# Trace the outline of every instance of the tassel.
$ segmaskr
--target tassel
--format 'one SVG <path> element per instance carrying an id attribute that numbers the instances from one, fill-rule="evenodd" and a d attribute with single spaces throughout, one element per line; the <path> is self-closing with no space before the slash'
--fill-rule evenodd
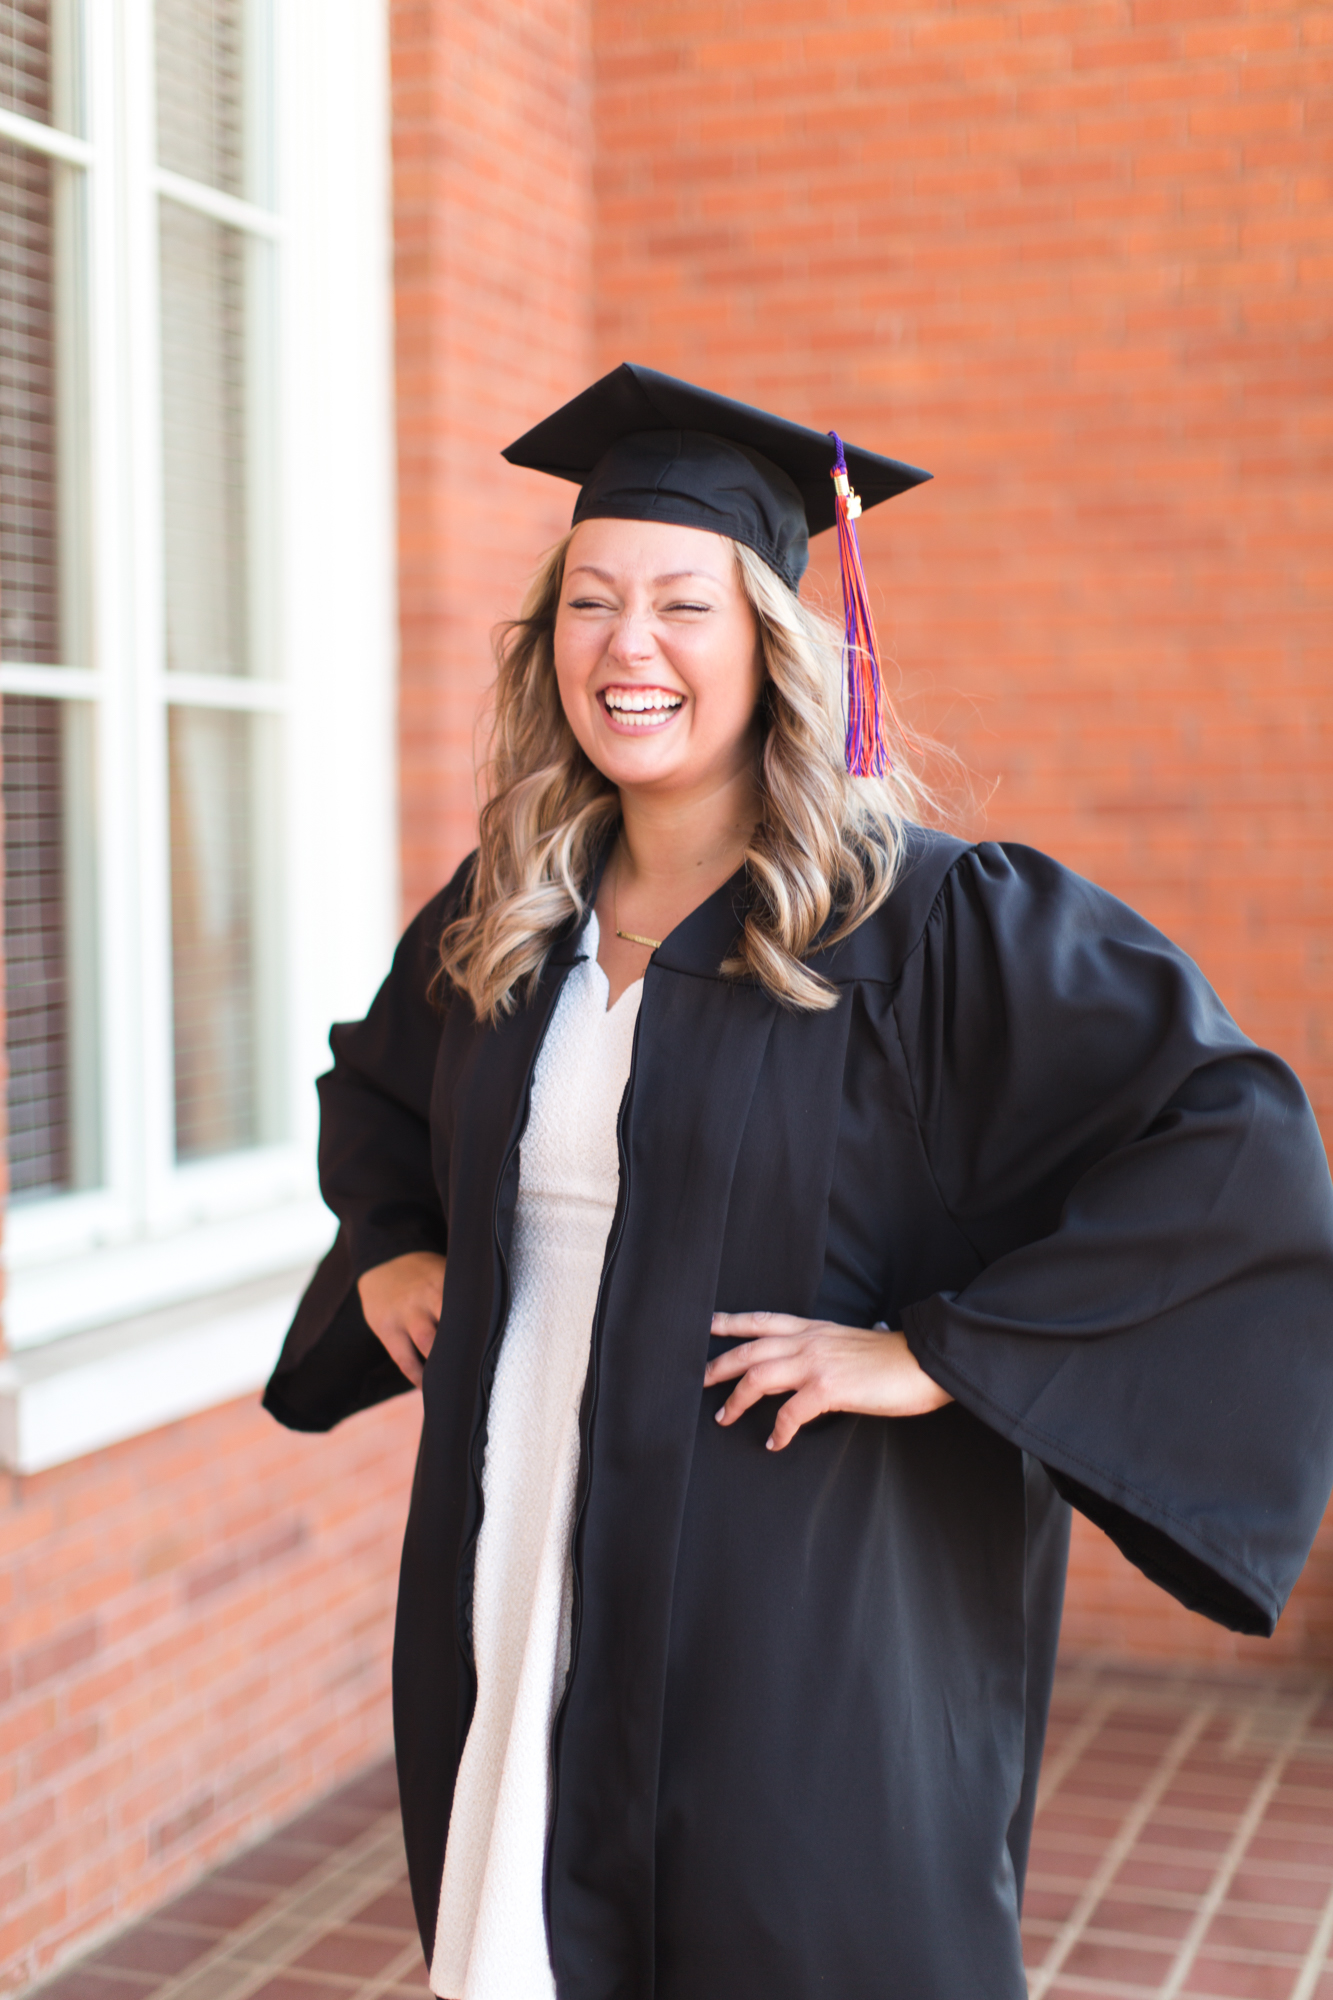
<path id="1" fill-rule="evenodd" d="M 883 702 L 881 666 L 854 524 L 862 504 L 850 487 L 842 442 L 836 432 L 830 432 L 837 453 L 832 472 L 836 495 L 836 519 L 844 619 L 844 660 L 847 694 L 845 760 L 850 775 L 884 777 L 891 767 L 883 723 Z"/>

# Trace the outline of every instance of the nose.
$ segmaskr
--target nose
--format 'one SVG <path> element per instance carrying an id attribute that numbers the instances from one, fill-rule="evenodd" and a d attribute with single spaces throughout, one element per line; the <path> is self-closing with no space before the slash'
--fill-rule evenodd
<path id="1" fill-rule="evenodd" d="M 608 651 L 611 658 L 623 665 L 641 664 L 653 657 L 655 646 L 648 620 L 637 612 L 626 610 L 617 621 L 609 642 Z"/>

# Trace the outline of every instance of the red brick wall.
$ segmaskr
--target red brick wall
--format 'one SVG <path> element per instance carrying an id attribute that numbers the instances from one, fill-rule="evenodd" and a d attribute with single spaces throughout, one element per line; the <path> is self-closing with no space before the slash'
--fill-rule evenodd
<path id="1" fill-rule="evenodd" d="M 87 1937 L 157 1900 L 389 1747 L 388 1660 L 397 1567 L 418 1418 L 416 1399 L 403 1399 L 320 1439 L 283 1432 L 250 1401 L 233 1404 L 35 1477 L 0 1476 L 0 1991 L 21 1987 Z"/>
<path id="2" fill-rule="evenodd" d="M 1101 1533 L 1076 1514 L 1062 1640 L 1065 1657 L 1094 1656 L 1205 1664 L 1239 1662 L 1254 1670 L 1283 1664 L 1333 1668 L 1333 1519 L 1327 1520 L 1273 1639 L 1240 1638 L 1179 1607 L 1126 1563 Z"/>
<path id="3" fill-rule="evenodd" d="M 975 772 L 998 783 L 983 819 L 990 833 L 1039 843 L 1132 901 L 1192 950 L 1247 1029 L 1294 1062 L 1326 1122 L 1333 1117 L 1333 594 L 1330 443 L 1333 439 L 1333 16 L 1293 0 L 1092 0 L 869 6 L 857 0 L 594 0 L 598 125 L 596 285 L 600 368 L 630 357 L 687 375 L 931 467 L 936 483 L 866 517 L 862 540 L 881 625 L 918 723 L 957 743 Z M 1236 1648 L 1133 1576 L 1098 1535 L 1079 1532 L 1066 1636 L 1071 1647 L 1214 1656 Z M 1333 1663 L 1333 1544 L 1328 1531 L 1275 1648 Z"/>
<path id="4" fill-rule="evenodd" d="M 591 370 L 592 124 L 590 43 L 584 0 L 393 0 L 401 634 L 401 765 L 404 905 L 411 913 L 437 888 L 475 840 L 472 759 L 476 711 L 492 672 L 489 635 L 496 620 L 513 612 L 537 555 L 567 528 L 575 490 L 503 464 L 499 448 L 588 381 Z"/>

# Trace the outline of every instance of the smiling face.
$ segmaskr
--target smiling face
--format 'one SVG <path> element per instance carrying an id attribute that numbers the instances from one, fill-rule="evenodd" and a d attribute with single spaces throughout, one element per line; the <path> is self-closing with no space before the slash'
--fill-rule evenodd
<path id="1" fill-rule="evenodd" d="M 756 713 L 763 677 L 758 626 L 727 539 L 700 530 L 660 523 L 597 519 L 580 522 L 570 539 L 554 636 L 555 667 L 562 705 L 579 744 L 597 768 L 617 787 L 656 792 L 712 791 L 754 766 Z"/>

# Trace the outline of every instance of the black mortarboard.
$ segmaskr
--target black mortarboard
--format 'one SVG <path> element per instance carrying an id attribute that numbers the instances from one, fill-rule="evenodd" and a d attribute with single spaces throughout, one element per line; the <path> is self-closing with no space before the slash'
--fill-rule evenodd
<path id="1" fill-rule="evenodd" d="M 843 597 L 847 681 L 846 762 L 853 776 L 882 776 L 889 767 L 880 663 L 853 524 L 858 513 L 931 478 L 924 470 L 842 443 L 834 432 L 822 433 L 636 364 L 623 363 L 503 450 L 504 459 L 580 485 L 572 523 L 595 517 L 657 521 L 712 531 L 753 549 L 794 592 L 807 568 L 809 537 L 837 525 Z"/>
<path id="2" fill-rule="evenodd" d="M 808 563 L 808 538 L 836 525 L 836 496 L 832 480 L 836 448 L 828 435 L 642 366 L 625 362 L 505 448 L 505 459 L 581 485 L 572 520 L 605 517 L 662 521 L 721 533 L 753 549 L 795 591 Z M 864 510 L 931 478 L 926 471 L 847 445 L 846 470 Z"/>

